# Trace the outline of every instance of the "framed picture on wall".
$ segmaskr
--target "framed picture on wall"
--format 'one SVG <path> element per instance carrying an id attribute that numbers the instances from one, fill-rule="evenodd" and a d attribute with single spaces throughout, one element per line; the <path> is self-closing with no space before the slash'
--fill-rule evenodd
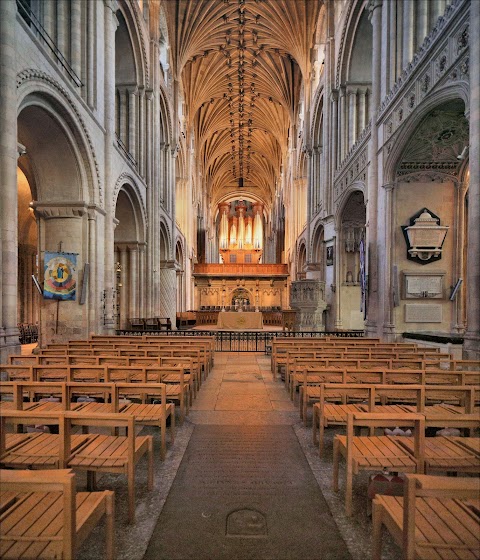
<path id="1" fill-rule="evenodd" d="M 332 246 L 327 246 L 326 249 L 326 265 L 328 266 L 332 266 L 334 263 L 334 247 Z"/>

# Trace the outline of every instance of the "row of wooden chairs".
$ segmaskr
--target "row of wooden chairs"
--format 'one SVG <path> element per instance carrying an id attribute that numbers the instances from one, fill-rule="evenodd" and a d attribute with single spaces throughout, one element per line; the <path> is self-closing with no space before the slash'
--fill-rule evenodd
<path id="1" fill-rule="evenodd" d="M 299 391 L 300 395 L 299 402 L 300 417 L 307 426 L 309 407 L 319 401 L 321 383 L 366 384 L 375 384 L 397 386 L 408 384 L 419 384 L 426 387 L 433 386 L 441 386 L 447 389 L 459 386 L 467 386 L 473 388 L 473 398 L 475 402 L 480 403 L 480 371 L 475 372 L 471 371 L 453 372 L 441 370 L 406 370 L 402 369 L 392 370 L 378 368 L 370 370 L 358 369 L 340 369 L 318 367 L 314 369 L 305 369 L 302 374 L 298 374 L 298 379 L 294 382 L 299 384 Z"/>
<path id="2" fill-rule="evenodd" d="M 416 413 L 379 413 L 347 412 L 346 434 L 336 434 L 334 438 L 333 459 L 333 488 L 337 493 L 339 485 L 340 457 L 345 460 L 345 509 L 347 517 L 353 514 L 353 477 L 361 471 L 377 472 L 384 469 L 393 472 L 425 474 L 425 470 L 432 471 L 472 473 L 480 474 L 480 467 L 478 449 L 478 438 L 425 437 L 426 420 L 424 414 Z M 371 430 L 400 426 L 413 429 L 413 436 L 369 435 L 356 435 L 356 430 L 363 428 Z M 478 429 L 480 422 L 478 415 L 458 414 L 455 425 L 470 429 Z M 449 420 L 449 416 L 440 414 L 437 419 L 440 424 Z"/>
<path id="3" fill-rule="evenodd" d="M 475 387 L 461 386 L 454 387 L 411 385 L 377 385 L 355 384 L 323 384 L 319 386 L 320 393 L 319 402 L 314 404 L 313 410 L 312 433 L 313 444 L 317 445 L 317 429 L 319 437 L 319 455 L 323 457 L 325 429 L 330 426 L 346 426 L 347 416 L 349 412 L 390 413 L 401 414 L 415 412 L 424 414 L 426 425 L 430 427 L 444 426 L 438 422 L 440 415 L 446 426 L 455 428 L 462 414 L 475 415 L 474 400 Z"/>
<path id="4" fill-rule="evenodd" d="M 43 382 L 57 382 L 118 383 L 165 383 L 168 401 L 178 404 L 180 421 L 182 424 L 188 412 L 194 395 L 195 378 L 191 373 L 186 374 L 182 367 L 153 366 L 149 367 L 103 366 L 70 366 L 57 364 L 48 366 L 2 366 L 2 370 L 6 373 L 10 381 Z"/>
<path id="5" fill-rule="evenodd" d="M 128 489 L 128 516 L 130 524 L 135 522 L 135 469 L 142 456 L 146 457 L 148 468 L 147 482 L 148 490 L 153 490 L 153 437 L 149 435 L 136 435 L 136 418 L 130 414 L 112 413 L 84 414 L 80 411 L 55 412 L 35 410 L 3 410 L 1 420 L 3 434 L 0 440 L 0 464 L 3 468 L 26 469 L 53 469 L 70 468 L 87 473 L 89 488 L 94 488 L 96 473 L 115 473 L 127 475 Z M 30 433 L 18 435 L 7 434 L 5 428 L 6 423 L 13 423 L 17 425 L 44 425 L 56 427 L 57 433 Z M 126 429 L 126 436 L 106 435 L 102 433 L 84 433 L 91 429 Z M 74 433 L 75 429 L 81 429 L 83 433 Z"/>

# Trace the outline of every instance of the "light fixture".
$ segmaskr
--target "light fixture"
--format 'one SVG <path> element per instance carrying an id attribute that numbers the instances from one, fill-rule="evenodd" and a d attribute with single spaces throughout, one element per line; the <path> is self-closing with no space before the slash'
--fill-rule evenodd
<path id="1" fill-rule="evenodd" d="M 465 146 L 460 154 L 456 156 L 458 160 L 462 161 L 463 160 L 466 158 L 468 150 L 468 146 Z"/>
<path id="2" fill-rule="evenodd" d="M 411 218 L 409 226 L 401 226 L 406 239 L 408 247 L 407 259 L 414 260 L 422 264 L 426 264 L 434 260 L 438 260 L 441 258 L 442 248 L 449 226 L 440 226 L 440 219 L 425 207 L 424 209 Z"/>

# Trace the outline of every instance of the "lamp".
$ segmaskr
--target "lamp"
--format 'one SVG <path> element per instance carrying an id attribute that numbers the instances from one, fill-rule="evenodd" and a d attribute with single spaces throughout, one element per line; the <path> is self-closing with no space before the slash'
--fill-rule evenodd
<path id="1" fill-rule="evenodd" d="M 409 226 L 402 226 L 403 231 L 408 245 L 408 258 L 414 260 L 418 259 L 421 264 L 425 264 L 435 258 L 441 257 L 443 243 L 447 234 L 449 227 L 440 225 L 440 219 L 431 213 L 428 209 L 424 208 L 421 212 L 411 218 Z"/>

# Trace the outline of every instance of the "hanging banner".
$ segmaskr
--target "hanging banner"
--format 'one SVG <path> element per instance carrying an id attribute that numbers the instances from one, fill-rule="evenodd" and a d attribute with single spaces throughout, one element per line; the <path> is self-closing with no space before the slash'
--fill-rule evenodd
<path id="1" fill-rule="evenodd" d="M 44 281 L 44 288 L 43 295 L 45 299 L 68 300 L 75 300 L 76 296 L 76 284 L 77 278 L 76 261 L 77 255 L 72 253 L 61 253 L 45 252 Z"/>
<path id="2" fill-rule="evenodd" d="M 366 299 L 367 285 L 366 278 L 365 255 L 365 241 L 363 237 L 360 241 L 359 247 L 360 263 L 360 274 L 361 296 L 361 302 L 360 311 L 362 311 L 364 316 L 364 321 L 366 318 Z"/>

